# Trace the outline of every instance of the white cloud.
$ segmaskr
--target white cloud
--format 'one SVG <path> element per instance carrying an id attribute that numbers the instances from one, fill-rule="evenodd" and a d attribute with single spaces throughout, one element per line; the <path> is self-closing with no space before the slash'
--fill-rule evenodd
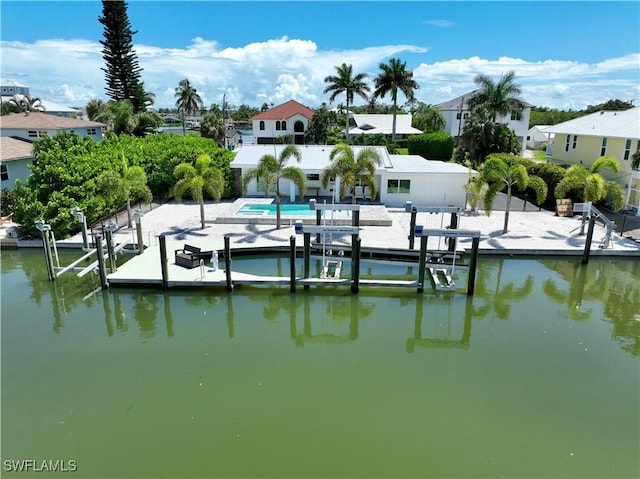
<path id="1" fill-rule="evenodd" d="M 614 98 L 640 101 L 640 94 L 637 80 L 640 70 L 640 54 L 636 53 L 620 57 L 606 59 L 594 64 L 558 59 L 531 62 L 523 58 L 503 57 L 488 59 L 477 56 L 427 63 L 428 50 L 420 46 L 403 44 L 344 50 L 320 50 L 313 41 L 283 37 L 232 48 L 221 48 L 217 42 L 197 37 L 185 48 L 162 48 L 150 45 L 135 45 L 146 89 L 156 94 L 156 107 L 169 107 L 175 104 L 174 89 L 180 80 L 188 78 L 197 89 L 207 106 L 213 103 L 221 103 L 225 93 L 227 102 L 237 105 L 244 103 L 256 106 L 266 102 L 277 104 L 292 98 L 313 107 L 329 100 L 323 92 L 325 87 L 324 78 L 335 73 L 335 66 L 345 63 L 353 65 L 354 71 L 368 73 L 371 87 L 379 64 L 395 56 L 415 65 L 415 59 L 423 59 L 414 70 L 414 77 L 421 87 L 416 96 L 420 101 L 436 104 L 475 89 L 473 79 L 479 72 L 497 78 L 506 71 L 514 70 L 526 101 L 539 106 L 563 107 L 570 104 L 577 108 Z M 50 39 L 30 43 L 1 41 L 3 79 L 12 79 L 29 85 L 33 94 L 58 103 L 82 107 L 91 98 L 106 98 L 101 44 L 86 40 L 64 40 Z"/>
<path id="2" fill-rule="evenodd" d="M 455 26 L 455 23 L 451 21 L 443 19 L 432 19 L 430 20 L 425 20 L 424 23 L 428 25 L 433 26 L 444 28 L 452 27 Z"/>

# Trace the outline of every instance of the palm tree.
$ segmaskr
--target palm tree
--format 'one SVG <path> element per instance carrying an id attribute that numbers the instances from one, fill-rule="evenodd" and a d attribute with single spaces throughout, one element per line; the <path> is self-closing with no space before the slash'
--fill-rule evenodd
<path id="1" fill-rule="evenodd" d="M 129 166 L 123 152 L 121 158 L 120 167 L 115 170 L 109 170 L 103 173 L 98 177 L 97 182 L 100 189 L 118 206 L 126 201 L 127 208 L 128 228 L 132 227 L 131 201 L 141 199 L 147 204 L 152 201 L 152 194 L 148 186 L 146 174 L 143 168 L 139 166 Z"/>
<path id="2" fill-rule="evenodd" d="M 479 106 L 473 111 L 464 125 L 461 138 L 461 146 L 469 152 L 475 165 L 479 165 L 483 163 L 488 155 L 494 153 L 516 153 L 520 151 L 522 146 L 515 134 L 506 124 L 496 122 L 491 120 L 489 111 L 484 107 Z"/>
<path id="3" fill-rule="evenodd" d="M 103 100 L 99 99 L 90 99 L 85 108 L 87 113 L 87 116 L 90 121 L 94 121 L 100 112 L 104 109 L 106 104 Z"/>
<path id="4" fill-rule="evenodd" d="M 526 169 L 522 164 L 517 162 L 518 158 L 513 155 L 505 154 L 493 154 L 488 157 L 485 163 L 480 176 L 482 180 L 488 183 L 489 187 L 483 199 L 484 206 L 487 214 L 491 213 L 493 202 L 498 193 L 506 186 L 506 204 L 503 234 L 507 234 L 511 198 L 512 194 L 512 187 L 516 186 L 522 191 L 529 187 L 533 189 L 536 195 L 536 200 L 538 204 L 542 203 L 546 197 L 548 189 L 546 184 L 543 179 L 537 176 L 528 174 Z"/>
<path id="5" fill-rule="evenodd" d="M 177 99 L 175 104 L 178 109 L 178 111 L 182 113 L 183 125 L 183 135 L 185 132 L 186 127 L 185 122 L 185 116 L 189 114 L 194 114 L 203 108 L 203 102 L 196 89 L 190 83 L 188 79 L 184 79 L 179 82 L 179 86 L 175 88 L 175 96 Z"/>
<path id="6" fill-rule="evenodd" d="M 32 95 L 15 94 L 6 102 L 21 112 L 42 112 L 46 110 L 40 98 L 31 96 Z"/>
<path id="7" fill-rule="evenodd" d="M 513 112 L 519 117 L 524 107 L 524 103 L 517 98 L 521 92 L 520 87 L 515 82 L 515 72 L 511 71 L 501 76 L 500 80 L 496 83 L 489 77 L 483 74 L 477 75 L 474 79 L 474 83 L 479 86 L 479 90 L 469 101 L 469 106 L 472 112 L 479 107 L 485 108 L 489 114 L 489 118 L 492 122 L 496 121 L 497 116 L 503 116 Z"/>
<path id="8" fill-rule="evenodd" d="M 371 90 L 364 80 L 369 75 L 362 73 L 353 76 L 352 65 L 348 65 L 344 63 L 340 66 L 335 67 L 337 75 L 330 75 L 324 78 L 324 82 L 329 84 L 324 91 L 325 94 L 331 92 L 329 100 L 331 104 L 339 94 L 345 93 L 346 97 L 346 113 L 345 136 L 348 144 L 349 140 L 348 132 L 349 130 L 349 107 L 353 102 L 356 94 L 366 100 L 367 98 L 367 93 Z"/>
<path id="9" fill-rule="evenodd" d="M 406 62 L 402 62 L 397 58 L 391 58 L 388 64 L 380 63 L 379 68 L 383 71 L 374 79 L 375 85 L 374 97 L 384 98 L 387 93 L 390 93 L 393 105 L 392 141 L 395 141 L 396 131 L 397 96 L 399 90 L 403 93 L 408 101 L 414 100 L 414 90 L 418 89 L 419 85 L 413 78 L 413 71 L 406 71 Z"/>
<path id="10" fill-rule="evenodd" d="M 306 176 L 300 168 L 293 166 L 286 166 L 288 159 L 292 157 L 299 163 L 301 162 L 302 154 L 296 145 L 287 145 L 282 149 L 277 159 L 274 155 L 265 154 L 261 157 L 256 167 L 250 169 L 245 172 L 242 178 L 243 188 L 245 192 L 250 181 L 260 178 L 264 178 L 264 183 L 265 197 L 268 197 L 270 190 L 275 186 L 276 202 L 276 217 L 277 229 L 281 229 L 280 192 L 280 179 L 287 179 L 293 182 L 303 197 L 306 188 Z"/>
<path id="11" fill-rule="evenodd" d="M 174 170 L 174 176 L 179 179 L 173 188 L 173 193 L 177 200 L 181 200 L 185 193 L 189 194 L 193 200 L 198 201 L 200 205 L 201 229 L 205 229 L 204 193 L 206 193 L 216 201 L 220 199 L 224 191 L 225 184 L 223 175 L 219 169 L 212 165 L 212 161 L 209 155 L 203 154 L 198 156 L 194 164 L 188 162 L 184 162 L 176 166 Z"/>
<path id="12" fill-rule="evenodd" d="M 201 136 L 204 137 L 213 139 L 220 146 L 224 146 L 224 141 L 226 129 L 224 122 L 220 114 L 214 113 L 210 113 L 205 116 L 201 122 L 200 131 Z"/>
<path id="13" fill-rule="evenodd" d="M 326 189 L 332 179 L 340 177 L 340 184 L 339 197 L 342 198 L 347 190 L 352 192 L 352 203 L 356 204 L 355 186 L 360 181 L 364 188 L 369 187 L 371 191 L 371 198 L 375 197 L 377 188 L 376 183 L 376 167 L 381 166 L 383 162 L 382 158 L 376 149 L 370 147 L 366 148 L 362 148 L 356 157 L 351 146 L 345 143 L 340 143 L 334 147 L 330 154 L 331 164 L 322 171 L 320 180 L 322 187 Z"/>
<path id="14" fill-rule="evenodd" d="M 117 102 L 111 101 L 102 106 L 95 115 L 94 121 L 101 122 L 107 124 L 110 130 L 118 134 L 127 134 L 141 137 L 152 132 L 163 124 L 163 120 L 158 113 L 147 111 L 143 111 L 135 113 L 133 105 L 129 100 L 122 100 Z"/>
<path id="15" fill-rule="evenodd" d="M 625 194 L 619 184 L 614 181 L 607 180 L 602 176 L 601 171 L 607 169 L 617 173 L 619 169 L 619 164 L 617 158 L 610 156 L 603 156 L 596 159 L 589 170 L 581 164 L 575 164 L 568 168 L 563 178 L 556 186 L 554 194 L 557 199 L 561 199 L 566 198 L 568 193 L 575 192 L 582 197 L 583 201 L 596 203 L 609 199 L 614 205 L 615 209 L 619 209 L 623 207 L 625 202 Z M 584 234 L 584 224 L 586 220 L 586 212 L 583 216 L 583 220 L 580 234 Z"/>

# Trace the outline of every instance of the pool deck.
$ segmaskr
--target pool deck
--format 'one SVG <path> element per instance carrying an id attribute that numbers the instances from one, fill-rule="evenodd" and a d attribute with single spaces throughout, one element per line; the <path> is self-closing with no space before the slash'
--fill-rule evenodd
<path id="1" fill-rule="evenodd" d="M 165 204 L 145 214 L 142 218 L 142 226 L 144 241 L 147 246 L 157 244 L 157 236 L 164 234 L 168 240 L 193 244 L 207 250 L 222 249 L 224 235 L 229 236 L 232 249 L 244 248 L 251 249 L 266 246 L 288 248 L 290 236 L 295 235 L 294 226 L 285 221 L 279 231 L 274 225 L 247 223 L 223 223 L 219 220 L 226 217 L 239 206 L 235 202 L 205 203 L 205 230 L 200 229 L 199 205 L 191 202 Z M 560 217 L 549 211 L 510 211 L 509 232 L 502 235 L 504 211 L 494 211 L 489 217 L 481 213 L 464 212 L 459 219 L 458 229 L 481 231 L 479 254 L 524 255 L 582 255 L 587 235 L 580 235 L 580 216 Z M 374 250 L 407 250 L 409 245 L 410 214 L 399 208 L 363 205 L 360 218 L 377 214 L 382 207 L 391 221 L 391 226 L 361 226 L 360 233 L 363 248 Z M 597 222 L 594 232 L 590 254 L 608 256 L 640 256 L 640 243 L 614 233 L 609 249 L 599 248 L 604 236 L 604 228 Z M 447 228 L 450 221 L 450 214 L 417 213 L 417 223 L 429 229 Z M 129 241 L 135 243 L 135 227 L 129 229 L 125 226 L 113 234 L 116 242 Z M 81 245 L 81 234 L 58 242 L 59 246 L 77 247 Z M 334 243 L 350 246 L 351 237 L 347 235 L 334 238 Z M 470 248 L 471 239 L 460 239 L 457 244 L 461 248 Z M 439 247 L 430 243 L 429 249 L 446 249 L 442 243 Z M 420 241 L 416 239 L 414 249 L 418 249 Z M 297 243 L 302 245 L 302 237 L 298 237 Z M 435 237 L 429 241 L 438 241 Z"/>

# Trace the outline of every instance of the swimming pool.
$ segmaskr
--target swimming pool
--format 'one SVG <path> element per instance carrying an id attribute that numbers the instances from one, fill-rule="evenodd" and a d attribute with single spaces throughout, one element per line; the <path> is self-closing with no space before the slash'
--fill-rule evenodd
<path id="1" fill-rule="evenodd" d="M 238 216 L 263 216 L 276 217 L 276 204 L 244 204 L 235 214 Z M 281 216 L 294 217 L 316 217 L 316 211 L 310 209 L 309 204 L 280 204 Z M 327 219 L 335 218 L 338 219 L 346 219 L 351 218 L 350 211 L 343 210 L 333 211 L 327 211 Z"/>

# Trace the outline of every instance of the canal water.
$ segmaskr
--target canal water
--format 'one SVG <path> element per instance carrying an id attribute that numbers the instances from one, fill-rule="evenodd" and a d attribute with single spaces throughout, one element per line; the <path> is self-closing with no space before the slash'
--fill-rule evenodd
<path id="1" fill-rule="evenodd" d="M 287 288 L 238 287 L 232 294 L 218 289 L 183 290 L 119 289 L 97 293 L 98 277 L 64 277 L 55 284 L 48 283 L 42 251 L 3 251 L 1 283 L 2 437 L 2 477 L 61 477 L 61 473 L 34 472 L 45 460 L 76 468 L 73 478 L 389 477 L 630 478 L 640 475 L 640 261 L 594 259 L 584 268 L 577 259 L 499 259 L 480 257 L 475 296 L 464 296 L 464 272 L 460 269 L 460 294 L 362 288 L 357 296 L 345 289 L 312 289 L 291 294 Z M 287 259 L 235 259 L 237 270 L 288 274 Z M 362 265 L 362 274 L 371 277 L 416 278 L 415 268 L 405 265 Z M 11 473 L 23 459 L 36 462 L 29 472 Z M 79 254 L 64 253 L 63 264 Z"/>

